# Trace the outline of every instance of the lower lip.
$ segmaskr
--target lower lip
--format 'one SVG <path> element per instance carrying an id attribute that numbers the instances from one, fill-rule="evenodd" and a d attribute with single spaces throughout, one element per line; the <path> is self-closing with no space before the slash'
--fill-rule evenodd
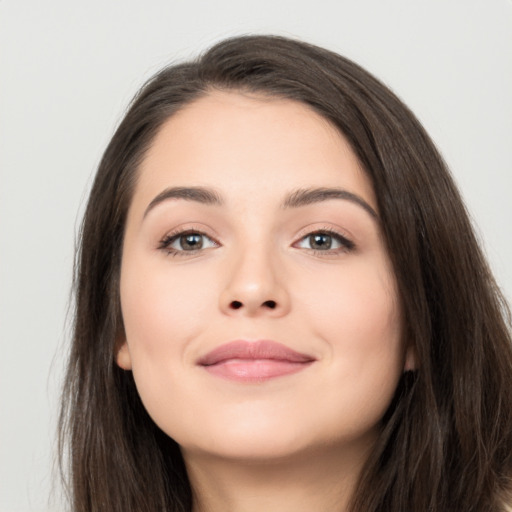
<path id="1" fill-rule="evenodd" d="M 296 373 L 308 367 L 314 361 L 302 362 L 295 362 L 280 360 L 261 359 L 249 360 L 243 360 L 235 359 L 225 361 L 209 366 L 204 366 L 205 370 L 216 376 L 232 380 L 244 382 L 259 382 Z"/>

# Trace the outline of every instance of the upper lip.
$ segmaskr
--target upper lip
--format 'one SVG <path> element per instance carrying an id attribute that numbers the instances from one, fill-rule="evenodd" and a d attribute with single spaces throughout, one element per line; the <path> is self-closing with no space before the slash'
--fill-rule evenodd
<path id="1" fill-rule="evenodd" d="M 233 359 L 252 360 L 263 359 L 285 361 L 296 363 L 300 363 L 313 362 L 315 358 L 307 354 L 298 352 L 280 343 L 274 341 L 268 340 L 248 341 L 244 340 L 236 340 L 224 344 L 212 350 L 198 360 L 198 365 L 209 366 L 221 363 L 224 361 Z"/>

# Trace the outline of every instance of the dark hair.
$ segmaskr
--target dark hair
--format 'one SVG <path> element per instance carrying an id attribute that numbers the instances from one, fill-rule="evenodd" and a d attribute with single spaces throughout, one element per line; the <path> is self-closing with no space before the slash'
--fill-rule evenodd
<path id="1" fill-rule="evenodd" d="M 462 201 L 444 162 L 416 118 L 393 93 L 358 65 L 334 53 L 299 41 L 272 36 L 246 36 L 220 42 L 193 62 L 170 66 L 157 74 L 139 92 L 107 147 L 94 181 L 81 230 L 75 270 L 76 312 L 72 345 L 63 398 L 60 435 L 61 453 L 69 453 L 71 499 L 74 512 L 121 512 L 191 511 L 192 494 L 178 445 L 153 423 L 140 401 L 131 373 L 120 369 L 114 362 L 116 341 L 123 332 L 119 295 L 119 276 L 125 221 L 137 177 L 138 165 L 162 124 L 181 108 L 216 89 L 251 92 L 303 102 L 334 124 L 350 143 L 371 180 L 376 193 L 384 237 L 397 280 L 408 341 L 413 344 L 419 362 L 417 371 L 405 373 L 382 423 L 382 433 L 364 469 L 352 503 L 352 510 L 397 512 L 500 511 L 509 497 L 512 472 L 512 347 L 510 333 L 510 315 L 478 245 Z"/>

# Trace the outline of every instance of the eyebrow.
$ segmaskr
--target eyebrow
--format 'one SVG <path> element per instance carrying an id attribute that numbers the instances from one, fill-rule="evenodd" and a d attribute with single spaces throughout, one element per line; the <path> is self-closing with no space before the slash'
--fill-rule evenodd
<path id="1" fill-rule="evenodd" d="M 357 195 L 344 189 L 334 188 L 313 188 L 311 189 L 299 189 L 290 194 L 285 200 L 282 206 L 284 208 L 296 208 L 308 205 L 333 199 L 347 200 L 361 207 L 370 214 L 373 218 L 378 219 L 377 213 L 364 199 Z"/>
<path id="2" fill-rule="evenodd" d="M 149 204 L 144 213 L 144 217 L 154 208 L 162 202 L 172 199 L 181 199 L 189 201 L 194 201 L 202 204 L 219 206 L 223 204 L 223 201 L 221 197 L 217 192 L 210 188 L 196 186 L 198 187 L 171 187 L 166 189 L 156 196 Z"/>
<path id="3" fill-rule="evenodd" d="M 320 187 L 321 188 L 305 188 L 294 191 L 286 197 L 281 206 L 283 209 L 297 208 L 333 199 L 346 200 L 351 202 L 361 207 L 374 218 L 379 219 L 376 211 L 363 199 L 359 196 L 344 189 Z M 220 206 L 224 204 L 224 200 L 214 189 L 200 186 L 192 187 L 171 187 L 166 189 L 156 196 L 149 204 L 144 213 L 144 217 L 155 207 L 165 201 L 172 199 L 180 199 L 188 201 L 192 201 L 208 205 Z"/>

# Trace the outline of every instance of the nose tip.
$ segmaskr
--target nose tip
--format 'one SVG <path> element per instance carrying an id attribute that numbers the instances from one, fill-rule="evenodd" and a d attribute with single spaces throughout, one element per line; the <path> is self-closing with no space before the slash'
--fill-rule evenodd
<path id="1" fill-rule="evenodd" d="M 286 314 L 290 306 L 290 299 L 286 282 L 278 259 L 272 258 L 269 251 L 262 251 L 258 254 L 253 250 L 242 258 L 226 263 L 226 270 L 224 286 L 220 294 L 220 307 L 224 314 L 232 315 L 253 316 L 263 315 L 278 316 Z"/>

